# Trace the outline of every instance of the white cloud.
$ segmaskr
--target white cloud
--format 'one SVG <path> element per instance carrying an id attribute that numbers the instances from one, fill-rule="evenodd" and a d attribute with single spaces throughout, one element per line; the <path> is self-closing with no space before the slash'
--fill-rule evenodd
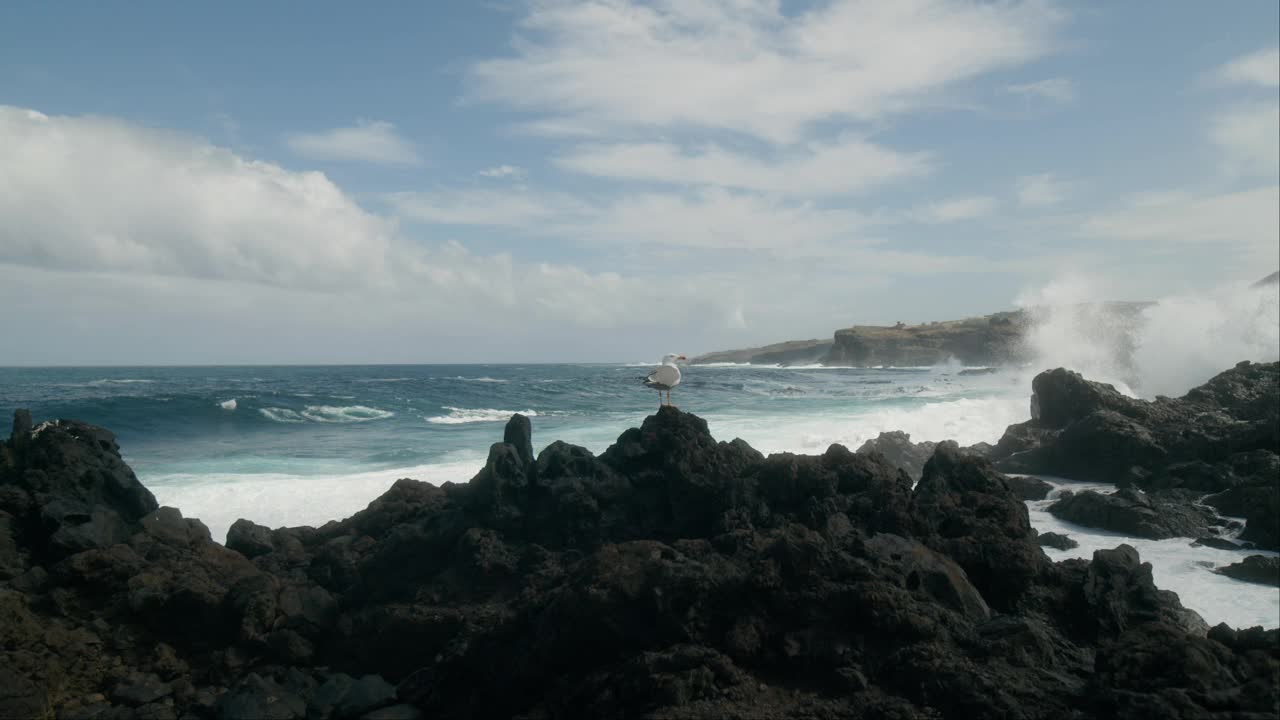
<path id="1" fill-rule="evenodd" d="M 1263 49 L 1236 59 L 1221 67 L 1217 73 L 1218 79 L 1224 83 L 1255 85 L 1274 88 L 1280 85 L 1280 48 Z"/>
<path id="2" fill-rule="evenodd" d="M 406 240 L 394 220 L 370 214 L 321 173 L 295 171 L 248 159 L 191 136 L 95 117 L 56 117 L 0 106 L 0 305 L 17 309 L 11 334 L 26 341 L 0 348 L 0 362 L 323 362 L 565 359 L 565 347 L 580 345 L 589 331 L 610 330 L 608 344 L 591 351 L 591 359 L 632 358 L 653 345 L 711 350 L 740 306 L 756 332 L 784 334 L 801 298 L 847 293 L 848 271 L 817 279 L 812 273 L 749 274 L 760 293 L 744 300 L 734 294 L 742 275 L 669 264 L 656 257 L 625 275 L 558 264 L 520 262 L 505 254 L 479 255 L 452 241 L 425 245 Z M 643 212 L 656 207 L 649 198 L 608 209 L 637 219 L 633 228 L 610 228 L 597 208 L 567 195 L 540 196 L 494 205 L 502 197 L 522 199 L 515 188 L 507 195 L 401 196 L 401 206 L 417 201 L 424 217 L 466 223 L 497 222 L 513 227 L 537 217 L 536 226 L 594 231 L 644 256 L 654 256 L 651 240 L 672 229 Z M 796 224 L 784 213 L 770 221 L 775 242 L 830 236 L 834 218 L 802 220 L 814 212 L 803 206 L 792 206 Z M 710 204 L 723 210 L 729 228 L 757 225 L 778 210 L 762 200 L 723 197 Z M 668 304 L 684 308 L 679 318 L 655 317 L 636 311 Z M 341 343 L 322 343 L 315 338 L 343 338 Z"/>
<path id="3" fill-rule="evenodd" d="M 1270 177 L 1280 173 L 1280 102 L 1241 104 L 1215 115 L 1211 120 L 1210 139 L 1223 153 L 1223 162 L 1227 171 L 1234 174 Z"/>
<path id="4" fill-rule="evenodd" d="M 784 15 L 777 0 L 659 0 L 655 2 L 548 0 L 530 5 L 512 56 L 475 63 L 469 73 L 471 99 L 499 102 L 543 115 L 558 133 L 574 130 L 592 134 L 619 129 L 690 127 L 733 130 L 775 142 L 794 142 L 814 123 L 828 119 L 868 119 L 932 103 L 940 88 L 1039 57 L 1048 51 L 1060 13 L 1047 2 L 952 3 L 941 0 L 835 0 L 797 14 Z"/>
<path id="5" fill-rule="evenodd" d="M 517 178 L 525 176 L 525 170 L 521 167 L 505 164 L 488 168 L 478 172 L 479 176 L 491 178 Z"/>
<path id="6" fill-rule="evenodd" d="M 997 207 L 997 202 L 994 198 L 987 196 L 972 196 L 951 199 L 929 205 L 918 211 L 917 218 L 922 222 L 938 224 L 979 218 L 989 215 Z"/>
<path id="7" fill-rule="evenodd" d="M 787 195 L 836 195 L 856 192 L 872 186 L 926 174 L 932 169 L 928 154 L 895 152 L 856 138 L 847 137 L 833 143 L 814 142 L 797 149 L 779 153 L 771 160 L 728 150 L 716 145 L 706 145 L 693 152 L 685 152 L 671 143 L 627 143 L 604 145 L 582 145 L 557 159 L 557 165 L 572 171 L 605 177 L 653 181 L 683 185 L 711 185 L 771 192 Z"/>
<path id="8" fill-rule="evenodd" d="M 1011 93 L 1028 97 L 1045 99 L 1062 104 L 1067 104 L 1073 102 L 1076 96 L 1075 84 L 1070 78 L 1056 77 L 1029 83 L 1009 85 L 1005 89 Z"/>
<path id="9" fill-rule="evenodd" d="M 103 117 L 50 117 L 0 105 L 0 262 L 40 266 L 227 278 L 271 284 L 311 287 L 340 287 L 352 276 L 381 283 L 395 225 L 362 210 L 320 172 L 293 173 L 273 164 L 251 161 L 190 136 L 148 129 Z"/>
<path id="10" fill-rule="evenodd" d="M 521 187 L 498 189 L 464 189 L 448 188 L 431 191 L 393 193 L 386 197 L 396 213 L 405 218 L 433 224 L 525 228 L 535 233 L 566 222 L 573 218 L 580 218 L 594 212 L 591 206 L 579 199 L 566 193 L 531 190 Z"/>
<path id="11" fill-rule="evenodd" d="M 1118 209 L 1093 215 L 1082 224 L 1081 233 L 1094 238 L 1145 243 L 1154 252 L 1179 252 L 1178 246 L 1213 246 L 1231 250 L 1243 257 L 1258 261 L 1260 267 L 1273 267 L 1276 261 L 1277 239 L 1280 235 L 1280 186 L 1268 186 L 1243 191 L 1220 194 L 1200 195 L 1180 191 L 1142 194 L 1132 197 L 1126 205 Z"/>
<path id="12" fill-rule="evenodd" d="M 476 315 L 519 308 L 528 298 L 573 291 L 562 284 L 570 280 L 582 285 L 577 291 L 602 295 L 560 320 L 599 323 L 599 314 L 624 310 L 604 295 L 620 292 L 623 298 L 647 297 L 648 289 L 628 280 L 549 265 L 522 266 L 504 255 L 477 256 L 453 242 L 430 248 L 403 239 L 393 221 L 363 210 L 320 172 L 292 172 L 272 164 L 252 161 L 191 136 L 150 129 L 107 118 L 55 117 L 0 105 L 0 264 L 90 277 L 169 278 L 270 288 L 283 292 L 335 295 L 356 294 L 373 304 L 411 301 L 423 313 L 439 307 L 442 316 L 456 317 L 460 305 L 470 306 Z M 116 290 L 134 280 L 114 282 Z"/>
<path id="13" fill-rule="evenodd" d="M 1040 207 L 1058 204 L 1066 198 L 1069 188 L 1068 184 L 1058 179 L 1052 174 L 1046 173 L 1019 177 L 1016 182 L 1016 191 L 1019 204 L 1024 206 L 1035 207 Z"/>
<path id="14" fill-rule="evenodd" d="M 286 141 L 289 148 L 296 154 L 310 159 L 326 161 L 349 161 L 388 165 L 416 165 L 421 163 L 421 159 L 414 145 L 399 135 L 391 123 L 360 121 L 355 127 L 337 128 L 317 133 L 298 133 L 287 136 Z"/>

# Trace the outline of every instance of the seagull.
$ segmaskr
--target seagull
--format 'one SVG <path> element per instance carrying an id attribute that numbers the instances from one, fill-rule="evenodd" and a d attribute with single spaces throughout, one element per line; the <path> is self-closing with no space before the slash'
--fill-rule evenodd
<path id="1" fill-rule="evenodd" d="M 670 405 L 670 390 L 681 382 L 681 373 L 676 365 L 676 361 L 688 359 L 683 355 L 673 354 L 667 354 L 662 359 L 662 364 L 653 372 L 643 379 L 646 387 L 656 389 L 660 394 L 660 405 Z M 666 401 L 662 400 L 662 391 L 667 391 Z"/>

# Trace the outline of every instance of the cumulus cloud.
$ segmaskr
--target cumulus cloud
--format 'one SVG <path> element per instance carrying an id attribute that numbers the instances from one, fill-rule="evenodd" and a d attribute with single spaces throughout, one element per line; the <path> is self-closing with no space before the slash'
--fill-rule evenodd
<path id="1" fill-rule="evenodd" d="M 1280 47 L 1260 50 L 1237 58 L 1218 69 L 1216 76 L 1221 82 L 1233 84 L 1252 85 L 1273 88 L 1280 86 Z"/>
<path id="2" fill-rule="evenodd" d="M 151 129 L 110 118 L 53 116 L 0 106 L 0 304 L 23 309 L 12 314 L 10 335 L 29 340 L 4 346 L 0 362 L 319 362 L 563 359 L 565 344 L 582 342 L 584 331 L 609 330 L 613 341 L 591 353 L 592 359 L 633 358 L 659 338 L 695 350 L 737 342 L 723 334 L 740 307 L 761 335 L 783 334 L 814 298 L 848 298 L 849 271 L 818 276 L 819 267 L 796 266 L 772 275 L 753 275 L 758 296 L 736 297 L 742 277 L 729 271 L 637 263 L 630 274 L 592 271 L 566 264 L 521 262 L 507 254 L 479 255 L 457 242 L 414 243 L 393 220 L 365 210 L 322 173 L 296 171 L 246 158 L 189 135 Z M 682 213 L 680 201 L 650 197 L 607 206 L 619 218 L 633 218 L 631 228 L 613 229 L 595 206 L 562 194 L 559 222 L 585 235 L 593 231 L 653 255 L 650 241 L 670 232 L 654 212 Z M 801 204 L 779 209 L 758 198 L 714 194 L 700 201 L 722 213 L 729 236 L 767 220 L 776 247 L 793 231 L 795 242 L 831 237 L 836 222 Z M 427 217 L 480 223 L 482 205 L 493 197 L 401 197 L 401 206 L 418 203 Z M 547 198 L 538 196 L 524 209 L 500 216 L 503 223 L 525 222 Z M 635 311 L 670 304 L 683 308 L 677 317 L 656 317 Z M 681 242 L 695 242 L 715 224 L 689 225 Z M 821 311 L 813 314 L 814 332 L 833 323 Z"/>
<path id="3" fill-rule="evenodd" d="M 353 127 L 337 128 L 324 131 L 297 133 L 287 136 L 286 143 L 295 154 L 312 160 L 361 162 L 385 165 L 417 165 L 422 162 L 415 145 L 400 136 L 390 122 L 362 121 Z"/>
<path id="4" fill-rule="evenodd" d="M 589 245 L 617 245 L 651 248 L 660 246 L 690 249 L 786 250 L 799 255 L 865 241 L 858 232 L 877 221 L 854 210 L 820 208 L 808 202 L 794 202 L 770 196 L 709 187 L 686 193 L 642 192 L 588 198 L 537 188 L 485 189 L 448 189 L 429 192 L 393 194 L 387 198 L 402 217 L 428 223 L 513 228 L 530 235 L 562 238 Z"/>
<path id="5" fill-rule="evenodd" d="M 1198 195 L 1183 191 L 1145 193 L 1132 197 L 1119 208 L 1091 215 L 1081 226 L 1082 235 L 1103 239 L 1144 243 L 1155 252 L 1176 252 L 1174 248 L 1200 245 L 1222 248 L 1239 257 L 1258 262 L 1260 267 L 1274 266 L 1276 259 L 1276 241 L 1280 234 L 1280 219 L 1276 213 L 1280 203 L 1280 186 L 1268 186 L 1235 192 Z"/>
<path id="6" fill-rule="evenodd" d="M 817 121 L 874 118 L 929 104 L 942 87 L 1041 56 L 1050 49 L 1059 14 L 1048 2 L 953 3 L 940 0 L 833 0 L 795 14 L 785 14 L 776 0 L 693 0 L 644 2 L 624 0 L 547 0 L 529 5 L 513 55 L 474 63 L 468 74 L 471 99 L 500 103 L 543 116 L 537 125 L 562 133 L 607 134 L 618 129 L 691 127 L 734 131 L 773 142 L 795 142 Z"/>
<path id="7" fill-rule="evenodd" d="M 1032 207 L 1040 207 L 1058 204 L 1066 198 L 1069 188 L 1067 184 L 1049 173 L 1018 177 L 1016 184 L 1016 192 L 1018 201 L 1020 205 Z"/>
<path id="8" fill-rule="evenodd" d="M 196 138 L 98 117 L 52 117 L 13 107 L 0 108 L 0 262 L 35 266 L 226 278 L 285 286 L 334 288 L 343 286 L 353 277 L 372 284 L 388 282 L 394 223 L 364 211 L 320 172 L 292 172 L 272 164 L 248 160 Z"/>
<path id="9" fill-rule="evenodd" d="M 1222 152 L 1224 169 L 1233 174 L 1264 176 L 1273 176 L 1280 172 L 1280 102 L 1258 103 L 1237 105 L 1217 114 L 1211 119 L 1210 140 Z"/>
<path id="10" fill-rule="evenodd" d="M 971 196 L 949 199 L 923 207 L 917 214 L 917 218 L 923 222 L 936 224 L 975 219 L 989 215 L 994 211 L 997 205 L 996 199 L 988 196 Z"/>
<path id="11" fill-rule="evenodd" d="M 1061 104 L 1067 104 L 1073 102 L 1076 96 L 1075 84 L 1070 78 L 1056 77 L 1028 83 L 1008 85 L 1005 89 L 1011 93 L 1027 97 L 1049 100 Z"/>
<path id="12" fill-rule="evenodd" d="M 477 174 L 483 177 L 494 178 L 518 178 L 525 176 L 525 170 L 517 166 L 506 164 L 480 170 Z"/>
<path id="13" fill-rule="evenodd" d="M 557 165 L 568 170 L 602 177 L 652 181 L 683 185 L 707 185 L 763 191 L 789 195 L 835 195 L 858 192 L 872 186 L 924 175 L 932 169 L 932 162 L 926 153 L 901 153 L 875 145 L 858 138 L 847 137 L 831 143 L 815 142 L 768 157 L 731 151 L 712 143 L 687 153 L 672 143 L 624 143 L 579 146 L 558 158 Z"/>
<path id="14" fill-rule="evenodd" d="M 404 239 L 393 221 L 364 210 L 320 172 L 294 172 L 273 164 L 248 160 L 193 136 L 149 129 L 105 117 L 52 117 L 19 108 L 0 108 L 0 263 L 50 271 L 182 278 L 272 287 L 290 291 L 333 293 L 358 292 L 452 305 L 469 297 L 483 304 L 499 303 L 510 292 L 510 307 L 519 305 L 521 293 L 539 294 L 560 288 L 567 277 L 605 294 L 626 285 L 614 277 L 600 278 L 549 265 L 520 266 L 505 255 L 476 256 L 454 242 L 428 247 Z M 603 301 L 569 319 L 576 322 L 593 317 L 612 305 Z"/>

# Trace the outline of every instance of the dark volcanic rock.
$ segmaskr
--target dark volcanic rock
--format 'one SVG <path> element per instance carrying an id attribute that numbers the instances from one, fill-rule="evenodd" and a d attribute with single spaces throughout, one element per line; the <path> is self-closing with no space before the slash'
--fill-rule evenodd
<path id="1" fill-rule="evenodd" d="M 274 546 L 271 530 L 245 519 L 237 519 L 229 529 L 226 540 L 226 547 L 241 553 L 250 559 L 274 551 Z"/>
<path id="2" fill-rule="evenodd" d="M 884 455 L 889 462 L 905 471 L 914 480 L 919 480 L 923 473 L 924 466 L 933 453 L 937 443 L 927 441 L 916 443 L 911 442 L 909 434 L 899 431 L 881 432 L 877 438 L 868 440 L 856 451 L 860 454 L 878 452 Z"/>
<path id="3" fill-rule="evenodd" d="M 1062 494 L 1061 498 L 1048 507 L 1048 512 L 1061 519 L 1088 527 L 1104 529 L 1134 537 L 1161 539 L 1172 537 L 1199 537 L 1205 535 L 1210 524 L 1214 519 L 1213 514 L 1192 506 L 1180 506 L 1160 501 L 1140 491 L 1126 488 L 1110 494 L 1103 494 L 1090 490 L 1074 493 L 1067 491 Z"/>
<path id="4" fill-rule="evenodd" d="M 1053 489 L 1053 485 L 1039 478 L 1023 476 L 1006 477 L 1006 482 L 1018 498 L 1025 501 L 1035 501 L 1044 500 Z"/>
<path id="5" fill-rule="evenodd" d="M 1239 562 L 1218 569 L 1214 572 L 1230 577 L 1254 583 L 1270 585 L 1280 587 L 1280 558 L 1272 556 L 1252 555 Z"/>
<path id="6" fill-rule="evenodd" d="M 1155 588 L 1149 567 L 1128 547 L 1054 564 L 1042 553 L 1015 485 L 982 458 L 942 442 L 926 462 L 919 485 L 879 453 L 859 454 L 835 444 L 820 456 L 762 455 L 741 441 L 717 442 L 698 417 L 665 407 L 598 457 L 583 448 L 554 442 L 533 459 L 530 428 L 516 417 L 472 482 L 436 487 L 405 478 L 350 519 L 314 528 L 269 529 L 239 521 L 222 548 L 196 520 L 107 491 L 132 477 L 101 432 L 65 422 L 24 431 L 0 450 L 0 691 L 0 716 L 260 718 L 676 717 L 685 718 L 1068 718 L 1170 706 L 1191 718 L 1228 708 L 1239 717 L 1269 713 L 1276 706 L 1277 633 L 1207 628 L 1170 593 Z M 1175 654 L 1168 667 L 1146 660 L 1156 647 Z M 65 480 L 90 473 L 76 488 Z"/>
<path id="7" fill-rule="evenodd" d="M 1222 373 L 1178 399 L 1160 397 L 1150 402 L 1125 397 L 1109 385 L 1087 381 L 1076 373 L 1060 369 L 1040 373 L 1033 382 L 1033 420 L 1009 427 L 991 455 L 998 468 L 1006 471 L 1049 474 L 1090 481 L 1104 480 L 1154 491 L 1216 493 L 1205 502 L 1225 513 L 1246 517 L 1244 538 L 1266 548 L 1280 548 L 1280 395 L 1280 363 L 1255 364 L 1246 362 Z M 1181 535 L 1197 527 L 1189 512 L 1177 512 L 1147 537 L 1163 537 L 1167 530 Z M 1154 512 L 1164 515 L 1166 507 L 1156 502 Z"/>
<path id="8" fill-rule="evenodd" d="M 1038 544 L 1045 547 L 1049 547 L 1061 550 L 1069 550 L 1078 547 L 1078 542 L 1066 535 L 1052 532 L 1047 532 L 1038 534 L 1037 540 Z"/>
<path id="9" fill-rule="evenodd" d="M 1240 545 L 1230 540 L 1223 538 L 1211 536 L 1207 536 L 1196 539 L 1189 545 L 1196 547 L 1204 546 L 1217 549 L 1234 550 L 1238 550 L 1242 549 Z"/>
<path id="10" fill-rule="evenodd" d="M 1008 610 L 1016 606 L 1021 596 L 1045 569 L 1047 562 L 1035 542 L 1026 505 L 1014 495 L 1004 477 L 994 471 L 986 460 L 965 455 L 953 441 L 939 443 L 936 453 L 925 466 L 923 478 L 915 488 L 911 510 L 917 533 L 927 545 L 951 556 L 962 566 L 990 604 L 1002 610 Z"/>

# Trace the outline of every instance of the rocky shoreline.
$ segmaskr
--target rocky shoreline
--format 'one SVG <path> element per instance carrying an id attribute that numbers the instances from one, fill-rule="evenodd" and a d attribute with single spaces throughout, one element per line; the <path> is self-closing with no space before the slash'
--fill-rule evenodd
<path id="1" fill-rule="evenodd" d="M 717 442 L 697 416 L 664 407 L 600 455 L 557 441 L 534 456 L 529 419 L 514 416 L 480 472 L 467 484 L 400 481 L 352 518 L 315 527 L 270 529 L 240 520 L 222 547 L 203 524 L 157 502 L 123 462 L 110 432 L 70 420 L 33 424 L 22 411 L 0 453 L 0 717 L 119 718 L 760 718 L 1268 718 L 1280 711 L 1280 630 L 1213 628 L 1152 582 L 1151 570 L 1127 544 L 1083 560 L 1050 561 L 1030 523 L 1024 499 L 1049 490 L 1010 472 L 1118 482 L 1128 488 L 1124 507 L 1097 514 L 1231 541 L 1229 521 L 1202 506 L 1245 516 L 1244 541 L 1275 548 L 1280 366 L 1244 363 L 1177 400 L 1137 401 L 1060 369 L 1035 378 L 1032 421 L 1011 427 L 997 445 L 963 449 L 944 441 L 922 451 L 905 436 L 883 439 L 901 455 L 892 461 L 875 445 L 853 452 L 836 445 L 820 456 L 762 455 L 740 440 Z M 1245 575 L 1265 578 L 1272 566 L 1248 561 Z"/>

